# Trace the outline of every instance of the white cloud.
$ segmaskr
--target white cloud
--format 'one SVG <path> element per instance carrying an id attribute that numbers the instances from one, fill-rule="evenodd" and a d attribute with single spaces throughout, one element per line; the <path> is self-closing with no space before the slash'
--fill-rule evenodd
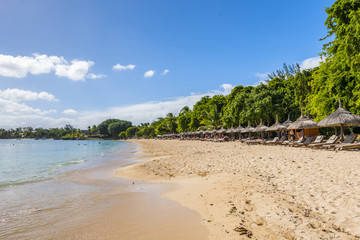
<path id="1" fill-rule="evenodd" d="M 95 63 L 91 61 L 73 60 L 70 63 L 62 57 L 54 56 L 42 55 L 34 53 L 33 56 L 15 56 L 0 54 L 0 76 L 18 78 L 25 78 L 29 74 L 37 75 L 42 74 L 47 74 L 53 72 L 60 77 L 65 77 L 70 79 L 74 81 L 84 81 L 91 66 Z"/>
<path id="2" fill-rule="evenodd" d="M 132 70 L 137 66 L 132 64 L 125 65 L 117 64 L 113 66 L 113 70 L 121 71 L 124 70 Z"/>
<path id="3" fill-rule="evenodd" d="M 63 111 L 63 114 L 70 115 L 76 115 L 77 113 L 77 111 L 73 109 L 67 109 Z"/>
<path id="4" fill-rule="evenodd" d="M 35 128 L 40 127 L 45 128 L 62 127 L 66 125 L 66 124 L 70 124 L 74 126 L 76 123 L 74 119 L 68 118 L 56 118 L 47 116 L 32 114 L 27 114 L 11 115 L 4 113 L 0 111 L 1 124 L 1 128 L 9 129 L 10 128 L 24 127 L 31 126 Z"/>
<path id="5" fill-rule="evenodd" d="M 17 102 L 26 101 L 38 100 L 55 101 L 60 101 L 54 97 L 56 96 L 46 92 L 39 92 L 41 93 L 29 91 L 13 88 L 15 89 L 12 89 L 0 90 L 0 97 L 6 99 Z"/>
<path id="6" fill-rule="evenodd" d="M 260 81 L 266 80 L 268 77 L 268 75 L 271 73 L 266 72 L 268 73 L 257 73 L 254 75 L 258 78 L 259 78 Z"/>
<path id="7" fill-rule="evenodd" d="M 67 118 L 58 118 L 47 116 L 48 114 L 57 112 L 54 110 L 44 111 L 32 108 L 26 105 L 0 98 L 0 110 L 1 128 L 13 128 L 21 126 L 28 126 L 49 128 L 52 127 L 61 127 L 67 124 L 70 124 L 77 128 L 84 129 L 94 124 L 98 124 L 109 118 L 116 118 L 128 120 L 133 122 L 133 124 L 139 124 L 143 122 L 151 122 L 159 117 L 165 117 L 167 113 L 171 113 L 178 114 L 181 109 L 185 106 L 192 108 L 195 103 L 205 96 L 212 96 L 220 94 L 225 95 L 229 94 L 233 87 L 231 84 L 222 84 L 219 90 L 215 90 L 204 93 L 192 93 L 188 96 L 183 96 L 155 102 L 148 102 L 126 106 L 111 107 L 100 111 L 84 111 L 71 115 Z M 63 113 L 75 113 L 76 111 L 72 109 L 66 109 Z"/>
<path id="8" fill-rule="evenodd" d="M 65 77 L 70 79 L 74 81 L 84 81 L 86 75 L 89 70 L 89 69 L 94 63 L 91 61 L 84 61 L 75 60 L 71 61 L 71 64 L 62 64 L 56 65 L 55 70 L 55 74 L 60 77 Z"/>
<path id="9" fill-rule="evenodd" d="M 155 73 L 155 71 L 154 70 L 150 70 L 146 72 L 145 71 L 144 76 L 145 78 L 149 77 L 153 77 Z"/>
<path id="10" fill-rule="evenodd" d="M 165 69 L 162 74 L 163 76 L 164 74 L 164 76 L 170 72 L 168 69 Z"/>
<path id="11" fill-rule="evenodd" d="M 32 114 L 45 115 L 50 113 L 54 113 L 57 111 L 55 110 L 51 110 L 43 111 L 38 108 L 33 108 L 23 103 L 20 103 L 5 99 L 1 98 L 0 99 L 0 112 L 3 113 L 16 114 Z"/>
<path id="12" fill-rule="evenodd" d="M 223 84 L 219 87 L 223 88 L 222 94 L 225 95 L 226 95 L 230 94 L 232 90 L 234 87 L 232 84 Z"/>
<path id="13" fill-rule="evenodd" d="M 171 113 L 178 114 L 184 106 L 189 106 L 191 109 L 195 103 L 205 96 L 212 96 L 220 94 L 225 95 L 229 94 L 234 87 L 230 84 L 223 84 L 220 86 L 223 90 L 216 90 L 210 91 L 206 93 L 192 93 L 188 96 L 177 97 L 163 101 L 153 102 L 149 102 L 127 106 L 113 107 L 106 109 L 103 111 L 92 111 L 80 112 L 76 122 L 83 128 L 90 125 L 97 124 L 108 118 L 116 118 L 128 120 L 133 122 L 133 124 L 139 124 L 145 122 L 151 122 L 159 117 L 165 117 L 167 113 Z"/>
<path id="14" fill-rule="evenodd" d="M 107 77 L 106 75 L 102 74 L 96 74 L 98 75 L 94 74 L 91 73 L 87 75 L 86 78 L 95 79 L 99 79 Z"/>
<path id="15" fill-rule="evenodd" d="M 319 56 L 318 57 L 314 57 L 306 59 L 303 61 L 302 62 L 300 65 L 301 70 L 309 69 L 319 66 L 323 59 Z"/>

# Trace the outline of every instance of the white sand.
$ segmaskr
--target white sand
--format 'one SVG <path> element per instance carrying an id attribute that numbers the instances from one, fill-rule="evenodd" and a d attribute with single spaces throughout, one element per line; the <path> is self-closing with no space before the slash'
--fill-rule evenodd
<path id="1" fill-rule="evenodd" d="M 116 176 L 160 182 L 170 182 L 178 185 L 177 190 L 164 194 L 168 197 L 201 214 L 203 223 L 210 231 L 210 239 L 285 239 L 360 239 L 360 151 L 341 152 L 279 146 L 248 145 L 237 142 L 218 143 L 194 141 L 162 140 L 137 140 L 144 152 L 150 154 L 147 162 L 116 170 Z"/>

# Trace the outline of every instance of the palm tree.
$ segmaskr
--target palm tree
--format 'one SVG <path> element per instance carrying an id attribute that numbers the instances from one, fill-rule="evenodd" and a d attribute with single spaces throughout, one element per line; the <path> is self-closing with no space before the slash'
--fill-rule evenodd
<path id="1" fill-rule="evenodd" d="M 204 118 L 201 123 L 214 128 L 218 128 L 220 127 L 222 122 L 221 123 L 222 113 L 220 112 L 218 112 L 217 105 L 215 104 L 213 109 L 209 111 L 206 111 L 205 114 Z"/>

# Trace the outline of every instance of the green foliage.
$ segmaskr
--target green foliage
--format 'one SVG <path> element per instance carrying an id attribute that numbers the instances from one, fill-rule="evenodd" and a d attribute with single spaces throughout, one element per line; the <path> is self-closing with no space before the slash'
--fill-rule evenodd
<path id="1" fill-rule="evenodd" d="M 121 139 L 126 139 L 127 137 L 127 135 L 125 131 L 124 131 L 120 133 L 119 133 L 118 137 Z"/>
<path id="2" fill-rule="evenodd" d="M 128 121 L 120 120 L 119 121 L 109 124 L 108 129 L 109 134 L 110 134 L 114 137 L 118 136 L 120 132 L 126 131 L 128 128 L 132 126 L 132 123 Z"/>
<path id="3" fill-rule="evenodd" d="M 107 135 L 109 135 L 110 134 L 108 130 L 109 125 L 112 123 L 114 123 L 120 121 L 119 119 L 108 119 L 100 123 L 97 127 L 98 130 L 100 134 Z"/>
<path id="4" fill-rule="evenodd" d="M 138 127 L 134 126 L 127 128 L 126 132 L 125 130 L 125 135 L 127 138 L 131 138 L 135 136 L 136 132 L 140 131 L 139 130 Z"/>
<path id="5" fill-rule="evenodd" d="M 323 40 L 331 36 L 333 37 L 333 40 L 324 44 L 322 56 L 326 59 L 313 74 L 313 79 L 311 83 L 311 91 L 307 100 L 309 104 L 307 109 L 316 117 L 316 120 L 320 120 L 331 112 L 337 108 L 337 101 L 340 97 L 344 107 L 356 114 L 360 114 L 360 34 L 360 2 L 356 0 L 338 0 L 329 8 L 325 8 L 328 15 L 325 24 L 328 30 L 328 34 Z"/>

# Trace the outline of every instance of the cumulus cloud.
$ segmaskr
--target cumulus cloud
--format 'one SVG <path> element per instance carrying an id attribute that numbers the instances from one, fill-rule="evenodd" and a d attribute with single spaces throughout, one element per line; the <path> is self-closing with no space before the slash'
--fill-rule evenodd
<path id="1" fill-rule="evenodd" d="M 95 79 L 99 79 L 107 77 L 106 75 L 102 74 L 93 74 L 91 73 L 87 75 L 86 78 Z"/>
<path id="2" fill-rule="evenodd" d="M 56 101 L 60 101 L 54 97 L 56 96 L 46 92 L 36 92 L 23 90 L 15 88 L 12 89 L 0 90 L 0 98 L 2 98 L 17 102 L 28 101 L 37 100 Z"/>
<path id="3" fill-rule="evenodd" d="M 95 63 L 91 61 L 73 60 L 69 62 L 62 57 L 54 56 L 42 55 L 34 53 L 32 56 L 15 56 L 0 54 L 0 76 L 18 78 L 25 78 L 29 74 L 35 75 L 52 73 L 53 72 L 60 77 L 65 77 L 71 80 L 76 81 L 84 81 L 91 66 Z"/>
<path id="4" fill-rule="evenodd" d="M 234 87 L 232 84 L 223 84 L 219 87 L 223 88 L 223 91 L 221 91 L 221 94 L 226 95 L 230 94 L 232 90 Z"/>
<path id="5" fill-rule="evenodd" d="M 155 73 L 155 71 L 154 70 L 150 70 L 146 72 L 145 71 L 144 76 L 145 78 L 149 77 L 153 77 Z"/>
<path id="6" fill-rule="evenodd" d="M 230 84 L 222 84 L 219 89 L 206 92 L 207 93 L 192 93 L 187 96 L 182 96 L 160 101 L 147 102 L 133 105 L 112 107 L 99 111 L 85 111 L 77 112 L 72 109 L 63 110 L 63 114 L 68 114 L 68 118 L 58 118 L 47 116 L 51 113 L 55 113 L 55 110 L 44 111 L 32 108 L 27 105 L 0 98 L 0 111 L 1 127 L 6 128 L 12 128 L 22 126 L 45 127 L 43 128 L 57 127 L 61 127 L 67 124 L 70 124 L 77 128 L 84 129 L 94 124 L 98 124 L 109 118 L 114 118 L 125 119 L 133 122 L 133 124 L 139 124 L 143 122 L 150 122 L 157 119 L 159 117 L 165 117 L 167 113 L 171 113 L 178 114 L 181 109 L 185 106 L 192 108 L 195 103 L 205 96 L 212 96 L 220 94 L 225 95 L 229 94 L 234 87 Z"/>
<path id="7" fill-rule="evenodd" d="M 222 84 L 219 90 L 215 90 L 204 93 L 192 93 L 188 96 L 182 96 L 169 99 L 162 101 L 153 102 L 149 102 L 126 106 L 114 107 L 109 108 L 102 111 L 92 111 L 80 112 L 76 122 L 82 127 L 85 127 L 90 125 L 97 124 L 108 118 L 114 118 L 125 119 L 131 121 L 135 124 L 139 124 L 145 122 L 150 122 L 157 119 L 159 117 L 165 117 L 167 113 L 172 113 L 177 114 L 185 106 L 189 106 L 191 109 L 195 103 L 205 96 L 212 96 L 220 94 L 225 95 L 229 94 L 234 87 L 230 84 Z"/>
<path id="8" fill-rule="evenodd" d="M 4 113 L 0 111 L 1 124 L 1 128 L 5 128 L 5 129 L 21 127 L 31 126 L 35 128 L 40 127 L 45 128 L 62 127 L 66 125 L 66 124 L 70 124 L 74 126 L 76 123 L 74 119 L 70 118 L 58 118 L 40 115 L 32 114 L 27 114 L 11 115 Z"/>
<path id="9" fill-rule="evenodd" d="M 323 60 L 319 55 L 318 57 L 314 57 L 306 59 L 303 61 L 302 62 L 300 65 L 301 70 L 310 69 L 311 69 L 320 65 L 320 64 Z"/>
<path id="10" fill-rule="evenodd" d="M 265 80 L 269 77 L 267 76 L 271 73 L 266 72 L 268 73 L 256 73 L 255 76 L 261 81 Z"/>
<path id="11" fill-rule="evenodd" d="M 76 115 L 77 113 L 77 111 L 73 109 L 67 109 L 63 111 L 63 114 L 70 115 Z"/>
<path id="12" fill-rule="evenodd" d="M 41 109 L 37 108 L 33 108 L 23 103 L 20 103 L 13 101 L 1 98 L 0 99 L 0 111 L 3 113 L 16 114 L 14 115 L 21 114 L 32 114 L 45 115 L 51 113 L 55 113 L 56 111 L 57 110 L 52 110 L 42 111 Z"/>
<path id="13" fill-rule="evenodd" d="M 165 75 L 169 73 L 169 70 L 167 69 L 165 69 L 162 74 L 162 75 L 166 76 Z"/>
<path id="14" fill-rule="evenodd" d="M 117 64 L 113 66 L 113 70 L 119 71 L 126 70 L 132 70 L 137 66 L 132 64 L 125 65 Z"/>

